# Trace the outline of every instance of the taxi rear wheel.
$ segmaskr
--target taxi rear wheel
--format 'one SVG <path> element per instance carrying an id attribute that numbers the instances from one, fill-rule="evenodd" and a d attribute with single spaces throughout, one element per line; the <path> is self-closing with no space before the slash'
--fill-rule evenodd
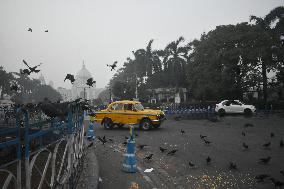
<path id="1" fill-rule="evenodd" d="M 150 120 L 148 119 L 142 119 L 139 126 L 141 130 L 150 130 L 152 128 L 152 124 Z"/>
<path id="2" fill-rule="evenodd" d="M 104 128 L 107 129 L 112 129 L 113 127 L 113 123 L 111 119 L 109 118 L 105 118 L 104 122 L 103 123 Z"/>

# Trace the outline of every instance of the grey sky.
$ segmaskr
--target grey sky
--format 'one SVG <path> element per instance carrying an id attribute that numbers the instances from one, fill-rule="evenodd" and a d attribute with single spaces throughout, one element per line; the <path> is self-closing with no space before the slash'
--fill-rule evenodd
<path id="1" fill-rule="evenodd" d="M 150 39 L 154 39 L 153 48 L 164 48 L 167 44 L 180 36 L 184 36 L 187 42 L 195 38 L 199 38 L 201 33 L 214 29 L 216 25 L 233 24 L 248 21 L 250 15 L 265 16 L 271 9 L 284 4 L 282 0 L 166 0 L 42 0 L 0 0 L 0 64 L 8 71 L 17 71 L 24 66 L 22 59 L 33 65 L 43 62 L 42 72 L 47 81 L 52 80 L 56 87 L 60 86 L 70 88 L 72 84 L 62 82 L 67 72 L 74 74 L 82 67 L 82 61 L 85 60 L 86 67 L 92 74 L 97 83 L 97 87 L 104 87 L 115 72 L 110 72 L 106 65 L 118 60 L 118 67 L 122 66 L 127 57 L 132 57 L 131 51 L 145 47 Z M 32 34 L 26 30 L 30 27 L 34 30 Z M 40 74 L 33 74 L 32 77 L 38 77 Z M 43 32 L 48 29 L 48 33 Z"/>

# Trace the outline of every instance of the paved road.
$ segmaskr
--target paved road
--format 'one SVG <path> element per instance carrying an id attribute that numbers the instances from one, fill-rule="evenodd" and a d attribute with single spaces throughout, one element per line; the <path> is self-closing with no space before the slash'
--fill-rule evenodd
<path id="1" fill-rule="evenodd" d="M 160 129 L 149 131 L 143 131 L 137 130 L 136 145 L 143 144 L 150 145 L 141 150 L 137 149 L 136 156 L 138 160 L 138 165 L 141 170 L 133 174 L 121 172 L 124 148 L 123 142 L 125 141 L 124 137 L 129 135 L 128 128 L 108 130 L 104 130 L 102 126 L 95 124 L 95 132 L 97 136 L 105 136 L 114 140 L 114 143 L 109 142 L 103 145 L 99 142 L 96 143 L 96 152 L 100 166 L 100 176 L 102 180 L 99 185 L 100 189 L 119 188 L 205 188 L 273 188 L 272 182 L 268 179 L 263 183 L 257 183 L 254 178 L 257 174 L 268 174 L 281 181 L 284 182 L 284 176 L 280 174 L 280 170 L 284 170 L 284 148 L 279 147 L 279 143 L 280 139 L 284 140 L 284 119 L 276 115 L 270 118 L 260 117 L 246 118 L 242 116 L 229 116 L 222 118 L 217 122 L 211 122 L 207 120 L 185 120 L 177 121 L 170 119 L 165 122 Z M 178 149 L 175 155 L 171 156 L 167 155 L 166 152 L 162 153 L 159 149 L 160 146 L 169 150 Z M 271 162 L 267 165 L 262 165 L 257 163 L 259 158 L 263 158 L 271 156 Z M 200 135 L 207 135 L 207 140 L 212 141 L 211 145 L 207 145 L 200 139 Z M 148 162 L 142 158 L 151 153 L 154 153 L 153 159 Z M 229 170 L 229 162 L 233 162 L 237 164 L 237 170 Z M 142 172 L 147 168 L 154 168 L 154 172 L 149 173 Z M 271 146 L 267 148 L 262 147 L 263 143 L 271 142 Z M 248 150 L 244 150 L 242 146 L 243 141 L 249 146 Z M 206 159 L 209 155 L 213 161 L 207 165 Z M 244 128 L 245 123 L 251 123 L 255 126 Z M 196 165 L 193 168 L 188 165 L 189 161 Z M 272 131 L 276 136 L 270 137 Z M 185 131 L 185 134 L 181 134 L 181 129 Z M 243 131 L 246 135 L 241 134 Z"/>

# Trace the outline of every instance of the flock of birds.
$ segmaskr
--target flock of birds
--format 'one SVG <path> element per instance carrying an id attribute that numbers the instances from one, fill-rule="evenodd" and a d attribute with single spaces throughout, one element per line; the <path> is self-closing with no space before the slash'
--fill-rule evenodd
<path id="1" fill-rule="evenodd" d="M 267 174 L 260 174 L 256 176 L 255 177 L 256 181 L 259 182 L 264 182 L 265 180 L 269 180 L 274 184 L 275 188 L 281 188 L 284 186 L 284 182 L 278 180 Z M 169 156 L 173 156 L 180 150 L 176 149 L 167 149 L 163 147 L 160 146 L 159 149 L 161 153 L 163 153 L 168 152 L 165 154 Z M 256 163 L 266 165 L 272 160 L 271 156 L 267 156 L 269 157 L 264 157 L 259 159 Z M 213 142 L 209 140 L 207 136 L 199 134 L 200 140 L 204 142 L 204 145 L 206 145 L 210 146 Z M 97 136 L 98 140 L 104 145 L 105 145 L 105 143 L 109 142 L 113 143 L 114 142 L 112 138 L 107 139 L 106 136 L 101 137 Z M 238 167 L 236 162 L 230 162 L 232 161 L 228 162 L 228 169 L 231 170 L 238 170 Z M 154 155 L 155 154 L 151 153 L 142 158 L 148 162 L 153 159 Z M 136 146 L 139 150 L 143 150 L 149 145 L 145 144 L 140 144 Z M 269 149 L 272 143 L 271 142 L 267 142 L 261 146 L 265 149 Z M 208 156 L 205 160 L 206 164 L 209 165 L 212 163 L 212 157 Z M 189 161 L 187 165 L 191 168 L 197 168 L 197 167 L 193 162 Z M 248 150 L 249 146 L 244 142 L 242 144 L 243 150 Z M 255 126 L 254 125 L 250 123 L 244 124 L 244 128 L 251 127 Z M 280 149 L 284 147 L 284 143 L 283 140 L 280 140 L 279 145 Z M 127 139 L 121 144 L 125 146 L 126 146 L 128 137 L 124 136 L 124 139 Z M 181 135 L 185 135 L 186 131 L 182 129 L 180 131 Z M 276 135 L 274 133 L 270 133 L 270 137 L 272 138 Z M 242 135 L 246 137 L 246 134 L 243 130 Z M 282 170 L 280 172 L 284 177 L 284 171 Z M 139 135 L 135 134 L 136 138 Z"/>

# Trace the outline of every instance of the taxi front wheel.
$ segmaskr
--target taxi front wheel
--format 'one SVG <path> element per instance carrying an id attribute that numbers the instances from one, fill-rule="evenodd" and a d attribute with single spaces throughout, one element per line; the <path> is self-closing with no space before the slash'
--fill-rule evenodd
<path id="1" fill-rule="evenodd" d="M 104 122 L 103 123 L 104 128 L 107 129 L 112 129 L 113 127 L 113 123 L 111 119 L 109 118 L 105 118 Z"/>
<path id="2" fill-rule="evenodd" d="M 152 124 L 150 120 L 148 119 L 142 119 L 139 126 L 141 130 L 150 130 L 152 128 Z"/>

